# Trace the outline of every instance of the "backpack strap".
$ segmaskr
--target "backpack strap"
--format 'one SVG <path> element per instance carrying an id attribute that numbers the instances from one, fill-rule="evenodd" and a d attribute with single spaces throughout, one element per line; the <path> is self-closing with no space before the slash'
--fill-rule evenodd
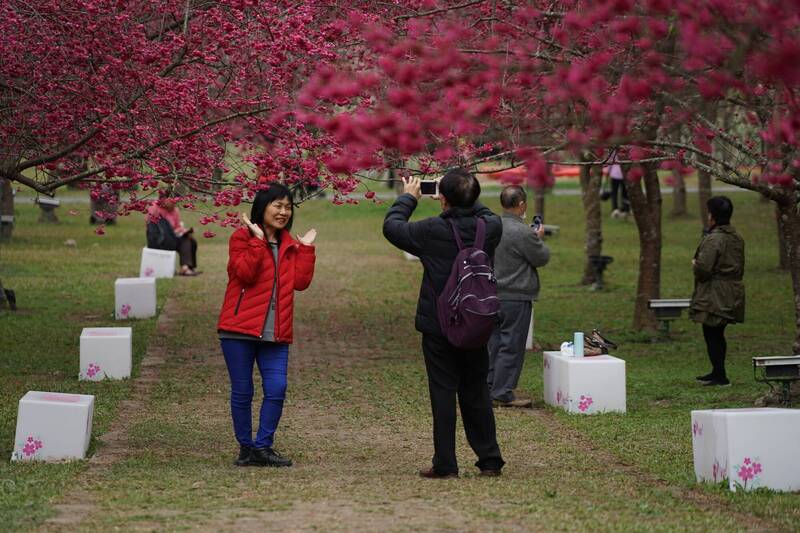
<path id="1" fill-rule="evenodd" d="M 486 229 L 485 228 L 486 225 L 484 219 L 480 217 L 477 217 L 476 224 L 476 235 L 474 245 L 474 247 L 484 251 Z"/>
<path id="2" fill-rule="evenodd" d="M 464 245 L 457 228 L 452 218 L 448 219 L 448 220 L 452 229 L 456 243 L 458 247 L 459 251 L 463 250 L 465 246 Z"/>
<path id="3" fill-rule="evenodd" d="M 480 217 L 476 217 L 476 234 L 473 246 L 476 248 L 483 250 L 485 242 L 485 221 Z M 453 231 L 454 237 L 458 247 L 459 251 L 465 248 L 457 228 L 452 218 L 450 218 L 449 222 Z"/>

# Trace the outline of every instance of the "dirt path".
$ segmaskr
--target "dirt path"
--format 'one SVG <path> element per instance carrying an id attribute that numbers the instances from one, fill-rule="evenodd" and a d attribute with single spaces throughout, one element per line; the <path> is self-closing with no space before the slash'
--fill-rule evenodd
<path id="1" fill-rule="evenodd" d="M 217 307 L 224 285 L 224 248 L 219 245 L 207 274 L 180 285 L 165 311 L 134 392 L 75 491 L 64 496 L 59 516 L 45 525 L 44 530 L 105 530 L 117 527 L 127 530 L 194 529 L 213 531 L 312 530 L 441 531 L 602 529 L 606 530 L 778 530 L 772 523 L 740 513 L 711 493 L 672 486 L 619 461 L 555 419 L 548 411 L 497 411 L 498 433 L 508 466 L 502 479 L 477 478 L 473 455 L 459 434 L 460 480 L 426 481 L 415 476 L 416 470 L 429 464 L 431 450 L 429 406 L 423 368 L 414 333 L 405 326 L 386 325 L 380 332 L 380 304 L 370 290 L 352 292 L 358 281 L 342 263 L 341 245 L 324 245 L 313 288 L 299 299 L 296 338 L 290 357 L 290 390 L 275 447 L 296 461 L 292 469 L 235 468 L 231 463 L 237 451 L 230 423 L 227 376 L 214 331 Z"/>

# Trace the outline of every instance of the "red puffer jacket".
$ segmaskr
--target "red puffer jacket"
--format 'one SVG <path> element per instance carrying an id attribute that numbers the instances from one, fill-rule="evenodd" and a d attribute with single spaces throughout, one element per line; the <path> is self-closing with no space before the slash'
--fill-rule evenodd
<path id="1" fill-rule="evenodd" d="M 312 281 L 315 261 L 315 250 L 313 246 L 305 245 L 294 240 L 288 231 L 281 230 L 278 262 L 279 268 L 276 276 L 274 259 L 268 244 L 263 240 L 253 237 L 247 227 L 236 229 L 229 241 L 228 283 L 217 327 L 221 330 L 256 336 L 261 336 L 267 314 L 267 307 L 271 299 L 273 284 L 277 278 L 277 296 L 275 318 L 275 342 L 291 343 L 293 339 L 293 291 L 306 289 Z"/>

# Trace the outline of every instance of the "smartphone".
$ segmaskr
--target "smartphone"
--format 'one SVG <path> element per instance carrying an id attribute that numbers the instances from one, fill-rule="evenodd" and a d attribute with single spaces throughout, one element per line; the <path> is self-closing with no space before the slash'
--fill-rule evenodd
<path id="1" fill-rule="evenodd" d="M 543 223 L 543 217 L 540 215 L 534 215 L 531 226 L 534 230 L 534 231 L 538 231 L 542 225 Z"/>
<path id="2" fill-rule="evenodd" d="M 421 192 L 422 195 L 431 196 L 436 196 L 438 192 L 438 180 L 426 180 L 420 182 Z"/>

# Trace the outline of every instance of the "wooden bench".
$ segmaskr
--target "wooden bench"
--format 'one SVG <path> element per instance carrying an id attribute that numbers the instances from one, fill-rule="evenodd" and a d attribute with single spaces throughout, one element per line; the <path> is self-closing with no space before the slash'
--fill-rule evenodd
<path id="1" fill-rule="evenodd" d="M 661 324 L 661 333 L 667 337 L 670 331 L 670 322 L 681 317 L 682 310 L 690 307 L 691 299 L 654 299 L 648 301 L 648 307 L 653 310 L 657 319 Z"/>
<path id="2" fill-rule="evenodd" d="M 54 210 L 60 206 L 60 200 L 54 198 L 44 197 L 39 197 L 35 200 L 41 210 L 39 221 L 42 222 L 53 223 L 57 223 L 58 219 Z"/>
<path id="3" fill-rule="evenodd" d="M 791 384 L 800 380 L 800 355 L 794 355 L 792 356 L 754 357 L 752 358 L 755 381 L 767 383 L 774 391 L 773 383 L 781 386 L 781 402 L 784 407 L 789 407 L 791 404 Z"/>
<path id="4" fill-rule="evenodd" d="M 14 215 L 0 215 L 0 239 L 10 239 L 14 225 Z"/>
<path id="5" fill-rule="evenodd" d="M 544 230 L 544 235 L 547 236 L 553 236 L 558 234 L 560 230 L 560 226 L 556 225 L 543 224 Z"/>

